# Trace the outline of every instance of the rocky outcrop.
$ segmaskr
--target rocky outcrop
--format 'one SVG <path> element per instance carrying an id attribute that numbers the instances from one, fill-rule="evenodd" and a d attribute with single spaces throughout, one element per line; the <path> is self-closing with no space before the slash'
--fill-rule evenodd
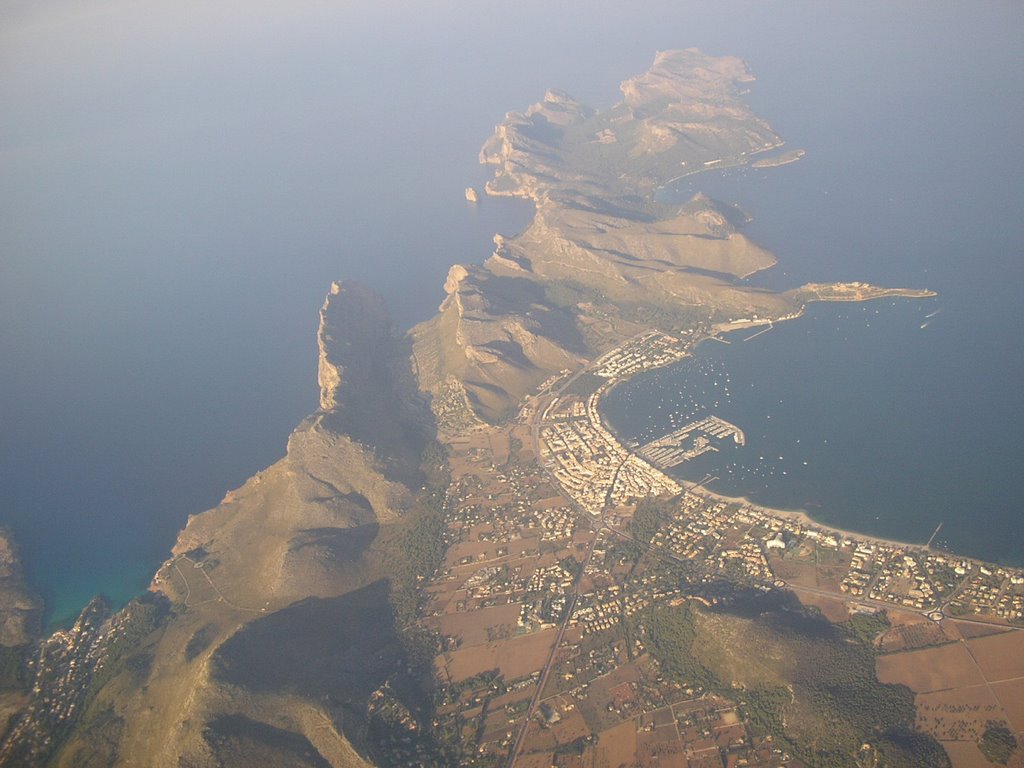
<path id="1" fill-rule="evenodd" d="M 127 664 L 101 692 L 95 705 L 117 729 L 91 729 L 73 737 L 56 762 L 76 765 L 84 754 L 116 755 L 115 763 L 153 766 L 220 765 L 247 754 L 255 764 L 367 765 L 350 741 L 359 736 L 368 691 L 346 692 L 332 675 L 358 673 L 364 664 L 363 649 L 345 649 L 345 631 L 356 631 L 369 611 L 388 617 L 386 571 L 369 553 L 381 527 L 393 524 L 413 509 L 420 484 L 419 454 L 432 431 L 427 407 L 415 388 L 406 341 L 394 333 L 382 300 L 369 289 L 354 283 L 333 283 L 320 313 L 318 379 L 321 390 L 319 409 L 292 432 L 283 458 L 229 493 L 218 507 L 191 517 L 150 588 L 168 599 L 174 610 L 134 657 L 145 673 Z M 401 646 L 391 630 L 388 657 L 364 681 L 373 688 L 401 665 Z M 301 643 L 334 635 L 339 641 L 336 656 L 298 653 Z M 261 671 L 288 670 L 293 683 L 282 687 L 262 685 Z M 244 658 L 261 658 L 264 670 L 243 669 L 234 662 L 240 652 Z"/>
<path id="2" fill-rule="evenodd" d="M 502 419 L 515 407 L 521 397 L 554 372 L 578 366 L 586 349 L 570 312 L 549 303 L 540 284 L 522 277 L 499 275 L 489 268 L 454 266 L 445 284 L 446 297 L 434 319 L 415 328 L 411 334 L 420 384 L 431 393 L 436 415 L 443 426 L 453 418 L 465 420 L 477 416 L 490 420 Z M 456 406 L 460 394 L 474 414 L 469 416 Z M 453 403 L 453 385 L 458 392 Z"/>
<path id="3" fill-rule="evenodd" d="M 43 608 L 42 598 L 30 588 L 25 579 L 20 554 L 11 532 L 0 528 L 0 646 L 11 647 L 22 646 L 39 637 Z"/>
<path id="4" fill-rule="evenodd" d="M 766 122 L 754 115 L 742 99 L 739 86 L 754 80 L 743 61 L 734 57 L 712 57 L 693 49 L 659 52 L 649 71 L 621 83 L 623 101 L 605 112 L 595 112 L 560 91 L 549 90 L 544 99 L 523 112 L 510 112 L 480 152 L 480 162 L 496 165 L 495 177 L 485 187 L 489 194 L 527 197 L 539 202 L 548 196 L 563 200 L 592 196 L 603 198 L 646 194 L 675 178 L 704 169 L 746 163 L 752 155 L 781 146 L 782 141 Z"/>
<path id="5" fill-rule="evenodd" d="M 333 284 L 321 310 L 318 335 L 319 354 L 318 377 L 321 389 L 319 423 L 334 434 L 347 436 L 361 445 L 370 447 L 381 462 L 380 469 L 387 476 L 407 484 L 416 484 L 416 469 L 424 442 L 432 433 L 428 407 L 417 389 L 414 373 L 410 368 L 408 341 L 395 332 L 383 300 L 367 287 L 353 282 Z"/>
<path id="6" fill-rule="evenodd" d="M 567 153 L 567 129 L 581 125 L 594 116 L 594 112 L 560 90 L 550 89 L 541 102 L 535 103 L 523 112 L 509 112 L 479 153 L 481 163 L 499 165 L 495 178 L 485 186 L 488 194 L 529 197 L 536 200 L 547 191 L 555 178 L 567 178 L 573 171 Z M 595 179 L 589 179 L 584 183 L 592 184 Z"/>
<path id="7" fill-rule="evenodd" d="M 764 125 L 750 110 L 740 97 L 737 85 L 749 83 L 756 80 L 743 60 L 733 56 L 709 56 L 694 48 L 658 52 L 651 67 L 644 73 L 623 81 L 620 87 L 626 105 L 633 109 L 645 109 L 663 102 L 665 111 L 681 115 L 690 114 L 706 117 L 721 114 L 729 114 Z"/>
<path id="8" fill-rule="evenodd" d="M 700 194 L 681 207 L 655 203 L 653 191 L 673 178 L 711 166 L 742 164 L 753 154 L 782 142 L 742 101 L 737 86 L 752 79 L 743 62 L 731 57 L 711 57 L 692 50 L 659 53 L 649 71 L 622 84 L 623 101 L 605 112 L 592 110 L 561 91 L 549 90 L 541 101 L 520 112 L 510 112 L 481 149 L 480 162 L 496 165 L 495 177 L 486 186 L 488 194 L 527 197 L 537 204 L 534 222 L 515 238 L 495 237 L 495 253 L 480 267 L 453 267 L 445 284 L 446 296 L 438 316 L 411 333 L 421 388 L 431 394 L 438 418 L 499 420 L 509 415 L 526 394 L 555 372 L 578 367 L 581 361 L 639 331 L 655 317 L 668 330 L 687 328 L 722 313 L 773 315 L 791 310 L 789 298 L 745 289 L 737 281 L 776 263 L 773 256 L 737 231 L 745 216 Z M 469 415 L 460 410 L 455 388 L 461 388 Z"/>

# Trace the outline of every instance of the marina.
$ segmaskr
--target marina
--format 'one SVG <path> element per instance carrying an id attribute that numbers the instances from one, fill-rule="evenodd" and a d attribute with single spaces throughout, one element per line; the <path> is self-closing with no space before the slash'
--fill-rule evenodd
<path id="1" fill-rule="evenodd" d="M 1011 488 L 995 480 L 1010 473 L 1015 450 L 1009 432 L 990 431 L 978 436 L 978 423 L 954 410 L 940 410 L 931 392 L 944 386 L 950 373 L 944 368 L 951 330 L 949 299 L 941 298 L 942 304 L 888 300 L 858 305 L 810 305 L 805 315 L 743 344 L 700 344 L 690 358 L 662 369 L 648 371 L 611 389 L 601 402 L 602 413 L 609 428 L 625 442 L 645 447 L 676 431 L 712 415 L 743 428 L 746 448 L 738 451 L 731 445 L 695 453 L 665 471 L 679 482 L 692 482 L 710 473 L 717 477 L 710 490 L 775 508 L 807 510 L 822 523 L 888 539 L 926 541 L 942 519 L 943 525 L 932 544 L 1011 565 L 1020 564 L 1020 531 L 1001 510 L 1013 509 Z M 960 471 L 987 481 L 969 484 L 948 482 L 953 461 Z M 958 452 L 945 436 L 955 431 L 971 449 Z M 987 526 L 971 525 L 975 514 L 989 522 Z M 996 404 L 986 400 L 977 407 L 987 412 Z M 933 315 L 927 334 L 918 327 Z M 988 375 L 980 368 L 975 378 Z"/>
<path id="2" fill-rule="evenodd" d="M 745 435 L 739 427 L 715 416 L 708 417 L 691 423 L 641 447 L 636 451 L 639 455 L 659 469 L 667 469 L 681 464 L 705 453 L 719 451 L 714 442 L 726 440 L 731 437 L 736 445 L 741 446 L 745 445 Z"/>

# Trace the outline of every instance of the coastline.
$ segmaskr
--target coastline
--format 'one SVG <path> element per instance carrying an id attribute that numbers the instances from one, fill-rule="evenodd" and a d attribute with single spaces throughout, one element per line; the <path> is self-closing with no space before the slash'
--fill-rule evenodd
<path id="1" fill-rule="evenodd" d="M 806 509 L 783 509 L 764 505 L 753 501 L 745 496 L 732 496 L 716 492 L 697 481 L 689 481 L 679 478 L 673 478 L 689 492 L 708 498 L 745 507 L 771 517 L 775 517 L 839 537 L 887 547 L 947 553 L 972 562 L 990 562 L 983 559 L 934 548 L 925 541 L 913 542 L 881 536 L 827 524 L 816 519 Z M 695 340 L 682 359 L 691 358 L 699 345 L 709 341 L 725 341 L 722 337 L 736 331 L 759 327 L 768 330 L 775 324 L 804 317 L 807 309 L 807 302 L 791 313 L 775 318 L 759 318 L 713 324 L 705 335 Z M 846 298 L 823 297 L 813 300 L 821 303 L 840 302 L 860 303 L 878 298 L 892 298 L 894 294 L 888 289 L 880 291 L 875 295 Z M 632 455 L 636 455 L 608 421 L 602 417 L 602 424 L 620 445 Z M 601 394 L 601 399 L 616 387 L 627 382 L 635 376 L 655 369 L 647 369 L 626 377 L 612 381 Z M 894 295 L 904 298 L 928 298 L 937 294 L 931 291 L 921 291 L 919 296 L 909 292 Z"/>
<path id="2" fill-rule="evenodd" d="M 699 481 L 689 481 L 677 478 L 673 478 L 689 492 L 705 497 L 751 509 L 772 517 L 776 517 L 797 523 L 803 526 L 842 537 L 890 547 L 918 549 L 924 551 L 945 551 L 926 546 L 926 542 L 913 542 L 884 537 L 850 529 L 837 527 L 817 520 L 805 509 L 785 509 L 767 506 L 753 501 L 745 496 L 732 496 L 713 491 Z M 636 455 L 607 421 L 602 419 L 603 426 L 624 449 L 632 455 Z M 606 394 L 615 387 L 628 381 L 631 376 L 612 383 L 602 394 Z M 966 560 L 984 562 L 983 560 L 965 555 L 956 555 Z M 697 344 L 717 337 L 707 336 Z"/>
<path id="3" fill-rule="evenodd" d="M 885 546 L 926 551 L 940 551 L 927 546 L 924 542 L 910 542 L 887 538 L 833 526 L 817 521 L 804 509 L 791 510 L 769 507 L 752 501 L 745 496 L 730 496 L 713 491 L 698 482 L 687 485 L 687 491 L 723 502 L 736 504 L 760 512 L 768 516 L 782 518 L 806 527 L 837 535 L 846 538 Z M 957 555 L 968 560 L 975 559 L 962 555 Z"/>
<path id="4" fill-rule="evenodd" d="M 751 167 L 757 169 L 782 167 L 796 162 L 803 158 L 806 154 L 805 149 L 795 149 L 770 157 L 759 159 L 751 163 Z"/>

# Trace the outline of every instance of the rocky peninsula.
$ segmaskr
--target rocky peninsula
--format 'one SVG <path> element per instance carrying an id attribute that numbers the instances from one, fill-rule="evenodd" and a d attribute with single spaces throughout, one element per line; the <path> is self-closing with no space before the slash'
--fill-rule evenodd
<path id="1" fill-rule="evenodd" d="M 58 696 L 64 716 L 48 733 L 39 705 L 44 679 L 0 746 L 0 765 L 28 758 L 54 765 L 242 766 L 537 765 L 624 750 L 621 763 L 657 754 L 758 765 L 813 764 L 822 753 L 842 766 L 944 754 L 933 738 L 914 730 L 913 694 L 877 680 L 873 642 L 891 628 L 881 619 L 862 622 L 815 587 L 806 592 L 832 612 L 832 624 L 801 607 L 773 567 L 813 582 L 803 562 L 779 564 L 795 537 L 817 559 L 815 537 L 753 511 L 684 492 L 605 435 L 594 418 L 596 397 L 611 380 L 678 358 L 716 330 L 793 318 L 809 301 L 854 301 L 930 293 L 841 282 L 776 292 L 751 287 L 743 278 L 775 265 L 776 257 L 741 233 L 747 216 L 737 208 L 699 194 L 680 206 L 656 201 L 655 190 L 707 169 L 752 164 L 783 141 L 741 98 L 752 77 L 742 60 L 689 50 L 660 52 L 649 71 L 621 83 L 622 101 L 601 113 L 554 89 L 525 111 L 509 113 L 479 154 L 496 171 L 485 192 L 529 199 L 537 206 L 533 223 L 517 236 L 499 236 L 487 261 L 451 266 L 437 316 L 403 334 L 393 328 L 381 299 L 363 285 L 334 283 L 321 309 L 318 332 L 320 407 L 291 433 L 285 456 L 186 525 L 147 593 L 110 617 L 93 610 L 60 645 L 83 684 Z M 871 582 L 894 575 L 898 564 L 873 551 Z M 801 654 L 834 662 L 798 675 L 791 661 Z M 857 712 L 829 703 L 830 690 L 857 694 Z M 772 667 L 743 662 L 743 658 L 782 658 Z"/>

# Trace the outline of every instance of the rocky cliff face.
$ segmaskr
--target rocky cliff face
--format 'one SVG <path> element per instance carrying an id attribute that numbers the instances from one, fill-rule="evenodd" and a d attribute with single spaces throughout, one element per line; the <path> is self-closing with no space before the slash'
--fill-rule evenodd
<path id="1" fill-rule="evenodd" d="M 530 279 L 500 275 L 487 268 L 456 266 L 450 273 L 445 285 L 447 295 L 435 319 L 413 330 L 415 357 L 422 385 L 433 388 L 434 401 L 439 405 L 446 403 L 444 385 L 455 386 L 475 416 L 494 420 L 506 415 L 517 403 L 520 397 L 554 372 L 578 366 L 585 348 L 571 313 L 548 302 L 540 285 Z"/>
<path id="2" fill-rule="evenodd" d="M 385 476 L 407 485 L 416 486 L 419 457 L 425 442 L 432 437 L 433 430 L 426 401 L 418 391 L 414 373 L 410 367 L 410 348 L 407 340 L 396 334 L 382 299 L 364 286 L 354 283 L 334 283 L 320 312 L 318 378 L 321 388 L 319 423 L 334 434 L 346 436 L 361 445 L 372 447 L 379 462 L 378 468 Z"/>
<path id="3" fill-rule="evenodd" d="M 283 458 L 227 495 L 219 507 L 191 517 L 151 588 L 169 600 L 171 615 L 129 658 L 134 659 L 99 692 L 92 712 L 105 711 L 105 729 L 91 725 L 71 739 L 59 757 L 60 764 L 209 765 L 366 765 L 351 742 L 365 729 L 366 699 L 400 663 L 404 652 L 390 623 L 386 573 L 369 551 L 381 527 L 402 519 L 416 504 L 414 490 L 419 488 L 419 453 L 431 431 L 426 409 L 414 386 L 405 342 L 394 334 L 383 301 L 362 285 L 334 283 L 320 313 L 319 348 L 320 409 L 294 429 Z M 377 627 L 365 636 L 358 631 L 360 624 Z"/>
<path id="4" fill-rule="evenodd" d="M 318 372 L 317 379 L 320 390 L 320 410 L 327 412 L 336 408 L 338 404 L 337 396 L 342 380 L 342 367 L 331 359 L 332 353 L 330 346 L 331 337 L 326 316 L 331 304 L 331 297 L 340 295 L 341 285 L 336 282 L 331 285 L 330 293 L 320 311 L 320 318 L 317 336 L 318 350 Z"/>

